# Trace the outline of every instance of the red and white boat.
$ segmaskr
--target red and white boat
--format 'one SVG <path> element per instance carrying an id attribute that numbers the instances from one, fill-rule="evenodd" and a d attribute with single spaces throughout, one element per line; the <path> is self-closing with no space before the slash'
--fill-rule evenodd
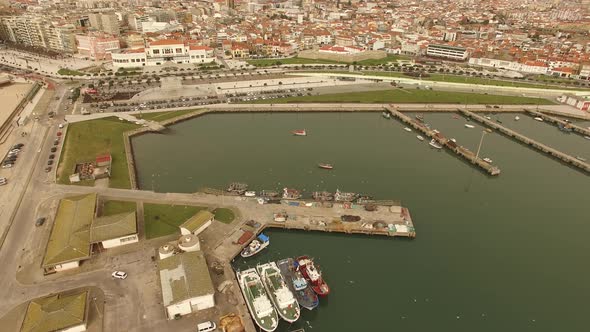
<path id="1" fill-rule="evenodd" d="M 310 258 L 307 256 L 301 256 L 296 259 L 298 264 L 297 269 L 301 272 L 304 277 L 309 283 L 316 294 L 320 296 L 325 296 L 329 294 L 330 290 L 328 285 L 323 279 L 321 273 L 315 266 L 312 258 Z"/>
<path id="2" fill-rule="evenodd" d="M 306 136 L 307 134 L 305 129 L 300 129 L 302 130 L 294 130 L 292 131 L 293 135 L 298 136 Z"/>
<path id="3" fill-rule="evenodd" d="M 324 163 L 320 163 L 319 165 L 318 163 L 318 167 L 324 169 L 331 170 L 333 169 L 333 165 L 331 164 Z"/>

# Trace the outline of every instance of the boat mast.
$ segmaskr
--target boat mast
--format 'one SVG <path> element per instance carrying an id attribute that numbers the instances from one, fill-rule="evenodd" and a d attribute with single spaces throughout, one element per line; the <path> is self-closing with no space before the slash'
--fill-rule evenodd
<path id="1" fill-rule="evenodd" d="M 483 141 L 484 137 L 486 133 L 485 129 L 484 131 L 483 129 L 482 134 L 478 148 L 474 159 L 475 161 L 478 158 Z"/>

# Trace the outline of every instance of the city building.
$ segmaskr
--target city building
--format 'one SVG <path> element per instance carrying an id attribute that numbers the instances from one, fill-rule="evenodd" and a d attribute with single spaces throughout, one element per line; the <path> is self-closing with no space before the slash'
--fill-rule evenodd
<path id="1" fill-rule="evenodd" d="M 201 210 L 185 222 L 180 226 L 181 234 L 186 235 L 190 234 L 197 235 L 204 231 L 208 226 L 210 226 L 214 219 L 214 214 L 206 210 Z"/>
<path id="2" fill-rule="evenodd" d="M 83 56 L 89 57 L 90 59 L 97 60 L 110 60 L 112 52 L 120 50 L 120 44 L 118 38 L 102 34 L 89 34 L 87 35 L 76 35 L 78 53 Z"/>
<path id="3" fill-rule="evenodd" d="M 44 17 L 23 15 L 24 16 L 8 16 L 0 17 L 0 38 L 5 41 L 26 46 L 42 48 L 58 52 L 69 53 L 76 53 L 75 33 L 76 29 L 73 24 L 65 24 L 48 22 L 42 18 Z"/>
<path id="4" fill-rule="evenodd" d="M 89 294 L 88 290 L 80 290 L 71 292 L 64 292 L 43 297 L 32 300 L 28 304 L 20 330 L 22 332 L 47 332 L 51 331 L 70 332 L 81 332 L 87 330 L 89 309 Z"/>
<path id="5" fill-rule="evenodd" d="M 159 273 L 162 292 L 163 304 L 165 308 L 166 315 L 168 319 L 174 319 L 193 312 L 210 308 L 215 306 L 213 283 L 210 276 L 208 266 L 204 254 L 200 251 L 183 252 L 175 254 L 171 252 L 164 254 L 164 258 L 159 259 L 157 264 Z"/>
<path id="6" fill-rule="evenodd" d="M 453 46 L 433 44 L 429 44 L 426 52 L 427 56 L 435 57 L 448 58 L 446 59 L 465 61 L 468 57 L 468 53 L 466 48 Z"/>
<path id="7" fill-rule="evenodd" d="M 105 13 L 92 13 L 88 15 L 91 26 L 96 29 L 103 32 L 110 34 L 114 36 L 120 36 L 120 26 L 118 16 L 113 12 L 107 12 Z"/>
<path id="8" fill-rule="evenodd" d="M 214 50 L 207 46 L 196 45 L 173 39 L 165 39 L 148 42 L 148 47 L 143 49 L 129 50 L 124 50 L 120 52 L 111 54 L 114 68 L 128 68 L 142 66 L 155 66 L 170 62 L 180 64 L 197 63 L 210 63 L 215 61 Z"/>

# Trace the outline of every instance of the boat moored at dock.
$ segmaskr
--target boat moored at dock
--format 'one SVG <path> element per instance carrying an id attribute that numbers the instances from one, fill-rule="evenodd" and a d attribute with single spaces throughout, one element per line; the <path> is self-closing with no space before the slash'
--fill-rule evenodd
<path id="1" fill-rule="evenodd" d="M 320 296 L 325 296 L 329 294 L 330 290 L 329 286 L 327 284 L 323 279 L 321 272 L 317 269 L 312 259 L 307 256 L 301 256 L 296 259 L 297 268 L 302 274 L 308 282 L 315 293 Z"/>
<path id="2" fill-rule="evenodd" d="M 332 192 L 324 191 L 317 191 L 312 193 L 312 197 L 314 200 L 321 201 L 332 201 L 334 198 L 334 194 L 330 193 Z"/>
<path id="3" fill-rule="evenodd" d="M 471 129 L 475 128 L 475 126 L 470 124 L 465 124 L 465 127 Z"/>
<path id="4" fill-rule="evenodd" d="M 287 258 L 278 261 L 277 265 L 287 285 L 296 298 L 300 306 L 309 310 L 312 310 L 319 305 L 319 299 L 316 293 L 311 288 L 299 270 L 297 270 L 295 261 L 291 258 Z"/>
<path id="5" fill-rule="evenodd" d="M 436 149 L 442 149 L 442 146 L 434 139 L 432 139 L 429 143 L 430 146 Z"/>
<path id="6" fill-rule="evenodd" d="M 420 135 L 417 135 L 417 139 L 421 141 L 424 141 L 424 137 Z"/>
<path id="7" fill-rule="evenodd" d="M 257 239 L 252 240 L 248 246 L 242 250 L 241 254 L 240 255 L 245 258 L 253 256 L 261 251 L 265 248 L 270 244 L 269 237 L 262 233 L 258 235 Z"/>
<path id="8" fill-rule="evenodd" d="M 483 158 L 483 162 L 484 161 L 490 164 L 493 162 L 492 159 L 485 157 L 487 158 Z"/>
<path id="9" fill-rule="evenodd" d="M 385 110 L 382 114 L 382 116 L 386 119 L 390 119 L 391 117 L 390 113 L 386 111 Z"/>
<path id="10" fill-rule="evenodd" d="M 298 320 L 300 316 L 300 309 L 296 298 L 288 287 L 275 262 L 271 262 L 262 265 L 258 265 L 256 269 L 260 276 L 263 284 L 266 290 L 269 294 L 272 302 L 281 318 L 290 323 L 292 323 Z"/>
<path id="11" fill-rule="evenodd" d="M 408 127 L 405 127 L 404 130 L 408 132 L 412 132 L 412 129 Z"/>
<path id="12" fill-rule="evenodd" d="M 275 331 L 278 326 L 278 315 L 270 300 L 260 277 L 254 267 L 246 270 L 236 272 L 237 279 L 249 310 L 252 317 L 257 326 L 267 332 Z"/>
<path id="13" fill-rule="evenodd" d="M 544 122 L 543 118 L 539 117 L 534 117 L 534 120 L 541 122 Z"/>
<path id="14" fill-rule="evenodd" d="M 283 193 L 282 197 L 285 199 L 297 199 L 301 198 L 302 195 L 301 195 L 300 191 L 296 190 L 297 189 L 283 188 Z"/>
<path id="15" fill-rule="evenodd" d="M 351 202 L 358 198 L 359 195 L 355 193 L 351 192 L 341 192 L 338 188 L 334 196 L 334 200 L 338 202 Z"/>
<path id="16" fill-rule="evenodd" d="M 243 195 L 246 191 L 248 187 L 248 185 L 244 183 L 237 182 L 233 182 L 227 187 L 226 191 L 234 194 Z"/>
<path id="17" fill-rule="evenodd" d="M 292 133 L 294 136 L 307 136 L 307 133 L 305 129 L 300 129 L 302 130 L 293 130 Z"/>

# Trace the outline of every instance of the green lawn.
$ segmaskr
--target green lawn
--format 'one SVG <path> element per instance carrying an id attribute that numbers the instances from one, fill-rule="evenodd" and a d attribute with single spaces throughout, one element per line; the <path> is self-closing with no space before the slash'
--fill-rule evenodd
<path id="1" fill-rule="evenodd" d="M 144 113 L 140 116 L 138 113 L 136 116 L 138 118 L 155 121 L 161 122 L 172 118 L 190 113 L 196 110 L 192 109 L 190 110 L 182 110 L 166 112 Z"/>
<path id="2" fill-rule="evenodd" d="M 169 235 L 177 233 L 180 234 L 179 226 L 199 211 L 207 208 L 203 207 L 195 206 L 176 205 L 156 204 L 144 203 L 144 227 L 147 240 L 148 239 Z"/>
<path id="3" fill-rule="evenodd" d="M 135 202 L 125 201 L 120 201 L 110 200 L 105 202 L 102 208 L 102 216 L 108 216 L 126 212 L 131 212 L 136 210 L 137 205 Z"/>
<path id="4" fill-rule="evenodd" d="M 97 155 L 106 154 L 111 154 L 112 158 L 112 173 L 109 183 L 110 187 L 119 188 L 130 188 L 130 183 L 123 139 L 123 133 L 139 127 L 139 126 L 125 121 L 121 121 L 114 117 L 74 123 L 68 125 L 64 146 L 61 154 L 57 177 L 57 182 L 61 184 L 69 184 L 69 176 L 73 173 L 76 163 L 81 162 L 90 162 L 94 161 Z M 79 185 L 92 185 L 94 181 L 81 181 Z"/>
<path id="5" fill-rule="evenodd" d="M 406 89 L 392 89 L 387 90 L 347 93 L 340 93 L 322 95 L 306 96 L 271 99 L 253 101 L 252 103 L 267 104 L 271 103 L 275 104 L 284 103 L 438 103 L 463 104 L 554 104 L 551 101 L 540 98 L 533 98 L 514 96 L 504 96 L 456 92 L 448 92 L 428 90 Z"/>
<path id="6" fill-rule="evenodd" d="M 376 65 L 386 64 L 390 62 L 394 62 L 398 60 L 405 60 L 409 59 L 409 58 L 402 56 L 392 55 L 388 55 L 387 57 L 380 59 L 370 59 L 359 61 L 358 60 L 357 65 L 367 66 Z"/>
<path id="7" fill-rule="evenodd" d="M 60 68 L 57 73 L 61 75 L 78 76 L 84 76 L 85 74 L 85 73 L 75 70 L 73 70 L 65 68 Z"/>
<path id="8" fill-rule="evenodd" d="M 272 59 L 256 59 L 246 60 L 246 62 L 252 65 L 259 67 L 263 67 L 277 65 L 278 63 L 283 64 L 347 64 L 344 62 L 330 60 L 314 59 L 301 58 L 297 57 L 292 58 Z"/>
<path id="9" fill-rule="evenodd" d="M 218 208 L 214 210 L 213 211 L 213 212 L 215 216 L 215 220 L 228 224 L 232 222 L 235 218 L 235 216 L 232 210 L 227 208 Z"/>

